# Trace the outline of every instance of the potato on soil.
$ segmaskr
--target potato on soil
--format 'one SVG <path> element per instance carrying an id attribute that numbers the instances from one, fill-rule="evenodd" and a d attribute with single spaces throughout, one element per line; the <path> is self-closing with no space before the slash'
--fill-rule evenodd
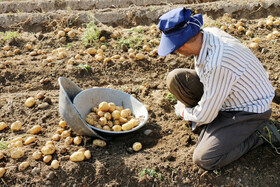
<path id="1" fill-rule="evenodd" d="M 36 160 L 38 160 L 42 158 L 42 153 L 38 150 L 36 151 L 32 154 L 32 157 Z"/>
<path id="2" fill-rule="evenodd" d="M 4 130 L 7 126 L 8 125 L 4 122 L 0 122 L 0 131 Z"/>
<path id="3" fill-rule="evenodd" d="M 79 136 L 78 136 L 74 138 L 74 144 L 76 145 L 80 145 L 82 141 L 82 138 Z"/>
<path id="4" fill-rule="evenodd" d="M 90 159 L 91 157 L 91 152 L 88 150 L 87 149 L 84 153 L 85 159 Z"/>
<path id="5" fill-rule="evenodd" d="M 0 168 L 0 178 L 2 178 L 6 171 L 6 169 L 4 168 Z"/>
<path id="6" fill-rule="evenodd" d="M 134 151 L 140 151 L 142 148 L 142 144 L 139 142 L 135 142 L 132 147 Z"/>
<path id="7" fill-rule="evenodd" d="M 26 161 L 27 162 L 23 162 L 19 165 L 18 169 L 19 171 L 23 171 L 28 167 L 30 166 L 30 163 Z"/>
<path id="8" fill-rule="evenodd" d="M 21 149 L 15 149 L 11 151 L 11 158 L 16 159 L 18 159 L 24 156 L 24 151 Z"/>
<path id="9" fill-rule="evenodd" d="M 51 155 L 46 155 L 45 157 L 44 155 L 43 162 L 47 163 L 51 161 L 52 157 Z"/>
<path id="10" fill-rule="evenodd" d="M 52 136 L 52 140 L 57 141 L 59 141 L 61 136 L 58 134 L 56 134 Z"/>
<path id="11" fill-rule="evenodd" d="M 70 156 L 70 160 L 75 162 L 79 161 L 83 161 L 85 158 L 84 152 L 80 152 L 79 151 L 75 152 Z"/>
<path id="12" fill-rule="evenodd" d="M 54 169 L 58 169 L 59 167 L 59 161 L 57 160 L 53 160 L 51 163 L 51 167 Z"/>
<path id="13" fill-rule="evenodd" d="M 25 101 L 25 105 L 30 108 L 31 107 L 33 107 L 36 102 L 34 98 L 32 97 L 30 97 Z"/>
<path id="14" fill-rule="evenodd" d="M 18 141 L 14 143 L 14 146 L 17 147 L 22 147 L 23 145 L 22 141 Z"/>
<path id="15" fill-rule="evenodd" d="M 50 145 L 44 145 L 46 146 L 42 147 L 41 152 L 45 155 L 50 155 L 54 153 L 56 149 L 55 148 L 53 145 L 49 144 Z"/>
<path id="16" fill-rule="evenodd" d="M 105 147 L 106 146 L 106 142 L 104 140 L 96 139 L 94 140 L 93 141 L 93 145 L 100 147 Z"/>
<path id="17" fill-rule="evenodd" d="M 60 121 L 59 123 L 59 127 L 64 128 L 67 126 L 66 122 L 64 121 Z"/>
<path id="18" fill-rule="evenodd" d="M 24 143 L 26 145 L 28 145 L 34 142 L 35 142 L 35 137 L 28 137 Z"/>
<path id="19" fill-rule="evenodd" d="M 73 138 L 69 136 L 69 138 L 68 136 L 65 140 L 65 144 L 67 145 L 71 145 L 73 142 Z"/>
<path id="20" fill-rule="evenodd" d="M 64 131 L 61 133 L 61 137 L 64 138 L 68 137 L 72 134 L 71 133 L 68 129 L 68 131 Z"/>
<path id="21" fill-rule="evenodd" d="M 15 121 L 17 122 L 12 123 L 11 128 L 12 131 L 19 131 L 22 127 L 22 123 L 19 121 Z"/>
<path id="22" fill-rule="evenodd" d="M 4 155 L 1 151 L 0 154 L 0 160 L 4 158 Z"/>
<path id="23" fill-rule="evenodd" d="M 37 133 L 41 132 L 42 127 L 38 125 L 36 125 L 32 127 L 29 132 L 32 134 L 39 134 Z"/>

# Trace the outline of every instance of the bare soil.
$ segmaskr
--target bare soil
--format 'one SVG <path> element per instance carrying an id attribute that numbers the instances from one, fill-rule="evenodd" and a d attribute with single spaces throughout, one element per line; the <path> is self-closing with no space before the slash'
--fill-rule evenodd
<path id="1" fill-rule="evenodd" d="M 50 29 L 35 33 L 16 27 L 9 31 L 14 31 L 18 30 L 20 34 L 17 38 L 4 40 L 2 34 L 0 42 L 1 51 L 0 64 L 0 122 L 6 122 L 9 127 L 0 132 L 0 138 L 9 141 L 21 135 L 25 139 L 30 135 L 27 131 L 35 125 L 43 126 L 41 133 L 35 135 L 36 141 L 30 145 L 24 146 L 25 156 L 19 159 L 13 159 L 9 156 L 12 149 L 3 149 L 5 156 L 0 162 L 0 167 L 6 168 L 6 173 L 0 180 L 0 186 L 263 186 L 280 186 L 280 158 L 271 147 L 264 145 L 251 151 L 229 165 L 214 171 L 207 171 L 200 168 L 192 162 L 192 153 L 198 137 L 197 133 L 191 131 L 189 122 L 177 118 L 174 112 L 174 106 L 175 102 L 167 97 L 168 93 L 165 83 L 166 75 L 175 68 L 193 68 L 193 59 L 180 56 L 175 54 L 163 58 L 142 49 L 144 44 L 148 44 L 153 49 L 157 47 L 155 39 L 160 40 L 160 32 L 156 29 L 155 33 L 150 32 L 152 25 L 137 27 L 125 28 L 121 26 L 112 27 L 98 22 L 97 27 L 106 38 L 104 42 L 98 41 L 92 46 L 97 49 L 104 45 L 108 46 L 103 53 L 104 58 L 119 54 L 126 59 L 122 62 L 118 59 L 112 59 L 109 63 L 98 62 L 94 56 L 83 52 L 91 46 L 85 46 L 81 39 L 86 30 L 85 26 L 72 26 L 63 21 L 51 20 L 46 23 Z M 33 152 L 40 149 L 57 131 L 59 121 L 63 120 L 58 111 L 59 103 L 59 86 L 57 81 L 60 76 L 69 78 L 84 90 L 93 87 L 107 87 L 120 90 L 135 95 L 138 100 L 150 107 L 148 123 L 141 129 L 133 133 L 115 137 L 107 142 L 107 146 L 103 148 L 92 146 L 93 137 L 82 136 L 83 141 L 81 145 L 73 145 L 65 146 L 64 139 L 54 142 L 57 151 L 51 156 L 60 161 L 60 167 L 56 170 L 41 160 L 34 160 L 32 156 Z M 252 50 L 262 63 L 265 68 L 275 90 L 280 89 L 280 47 L 279 37 L 271 40 L 265 37 L 274 30 L 280 31 L 279 25 L 258 27 L 258 22 L 267 19 L 267 12 L 263 12 L 264 16 L 257 19 L 241 19 L 234 17 L 238 21 L 242 21 L 246 30 L 250 29 L 253 33 L 252 37 L 245 36 L 245 31 L 228 32 L 236 37 L 247 46 L 255 38 L 260 36 L 261 40 L 258 48 Z M 146 57 L 142 60 L 132 60 L 127 51 L 128 46 L 117 46 L 120 38 L 131 38 L 139 35 L 141 39 L 138 46 L 134 45 L 135 53 L 143 53 Z M 83 147 L 91 151 L 92 158 L 81 162 L 75 162 L 69 161 L 69 155 Z M 205 16 L 205 26 L 220 26 L 232 24 L 234 20 L 225 15 L 214 20 Z M 271 105 L 273 112 L 271 119 L 280 129 L 280 107 L 277 97 Z M 66 36 L 64 40 L 58 37 L 58 31 L 69 27 L 77 34 L 73 39 Z M 10 128 L 11 124 L 18 120 L 25 124 L 20 131 L 12 132 Z M 35 107 L 29 108 L 24 105 L 25 100 L 32 95 L 36 100 Z M 143 146 L 142 150 L 138 152 L 131 151 L 131 147 L 134 142 L 141 142 Z M 25 161 L 29 161 L 30 165 L 25 171 L 18 171 L 18 165 Z M 64 47 L 66 56 L 60 59 L 54 50 Z M 3 49 L 7 44 L 11 47 L 10 51 L 20 50 L 18 54 L 10 54 Z M 157 173 L 153 175 L 141 174 L 145 170 L 153 170 Z M 81 59 L 76 58 L 74 63 L 69 63 L 69 59 L 75 56 L 80 53 Z M 109 36 L 116 31 L 120 33 L 119 40 Z M 78 68 L 80 64 L 86 64 L 90 66 L 89 70 Z M 44 92 L 45 99 L 36 99 L 39 92 Z M 143 134 L 146 129 L 153 130 L 150 135 Z M 32 46 L 31 51 L 25 48 L 26 43 Z M 32 52 L 39 50 L 39 54 L 32 56 Z M 71 131 L 72 138 L 78 135 Z"/>

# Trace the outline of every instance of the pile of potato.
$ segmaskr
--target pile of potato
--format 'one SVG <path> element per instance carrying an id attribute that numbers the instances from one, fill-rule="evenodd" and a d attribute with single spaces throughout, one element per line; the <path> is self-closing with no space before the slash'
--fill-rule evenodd
<path id="1" fill-rule="evenodd" d="M 128 108 L 125 109 L 121 106 L 117 106 L 112 102 L 108 103 L 104 101 L 99 104 L 98 109 L 97 107 L 93 107 L 91 112 L 86 116 L 85 121 L 89 124 L 99 129 L 101 129 L 109 131 L 125 131 L 130 130 L 137 126 L 138 126 L 138 120 L 133 116 L 132 115 L 131 110 Z"/>

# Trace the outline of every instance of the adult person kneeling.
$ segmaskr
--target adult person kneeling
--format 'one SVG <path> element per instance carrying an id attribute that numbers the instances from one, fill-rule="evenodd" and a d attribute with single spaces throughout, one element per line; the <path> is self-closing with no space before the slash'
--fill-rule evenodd
<path id="1" fill-rule="evenodd" d="M 160 17 L 158 26 L 162 33 L 160 44 L 158 50 L 159 56 L 165 56 L 171 53 L 179 53 L 185 56 L 195 55 L 194 62 L 195 70 L 187 69 L 176 69 L 170 72 L 167 77 L 167 89 L 179 100 L 175 106 L 175 111 L 177 115 L 182 117 L 187 121 L 192 121 L 192 126 L 193 130 L 201 125 L 202 129 L 193 155 L 193 161 L 201 167 L 209 170 L 218 168 L 226 165 L 240 157 L 250 150 L 264 143 L 264 139 L 268 139 L 273 147 L 280 145 L 280 136 L 275 126 L 269 123 L 269 118 L 272 112 L 270 106 L 272 100 L 274 96 L 274 90 L 261 63 L 251 51 L 245 46 L 240 43 L 237 39 L 217 28 L 207 28 L 201 29 L 203 23 L 203 19 L 201 14 L 192 15 L 192 10 L 184 8 L 177 8 L 168 12 Z"/>

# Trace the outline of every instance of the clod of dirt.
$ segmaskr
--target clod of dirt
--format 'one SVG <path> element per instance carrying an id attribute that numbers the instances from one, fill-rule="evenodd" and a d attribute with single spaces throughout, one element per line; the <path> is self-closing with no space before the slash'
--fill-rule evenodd
<path id="1" fill-rule="evenodd" d="M 56 176 L 54 172 L 52 171 L 47 175 L 47 179 L 51 180 Z"/>
<path id="2" fill-rule="evenodd" d="M 38 105 L 38 108 L 41 109 L 45 109 L 49 107 L 49 103 L 45 102 L 43 103 Z"/>
<path id="3" fill-rule="evenodd" d="M 273 102 L 278 103 L 276 104 L 280 104 L 280 89 L 276 89 L 275 92 L 275 96 L 273 100 Z"/>
<path id="4" fill-rule="evenodd" d="M 33 174 L 31 175 L 35 175 L 34 176 L 39 174 L 40 172 L 40 168 L 36 167 L 34 167 L 31 172 Z"/>

